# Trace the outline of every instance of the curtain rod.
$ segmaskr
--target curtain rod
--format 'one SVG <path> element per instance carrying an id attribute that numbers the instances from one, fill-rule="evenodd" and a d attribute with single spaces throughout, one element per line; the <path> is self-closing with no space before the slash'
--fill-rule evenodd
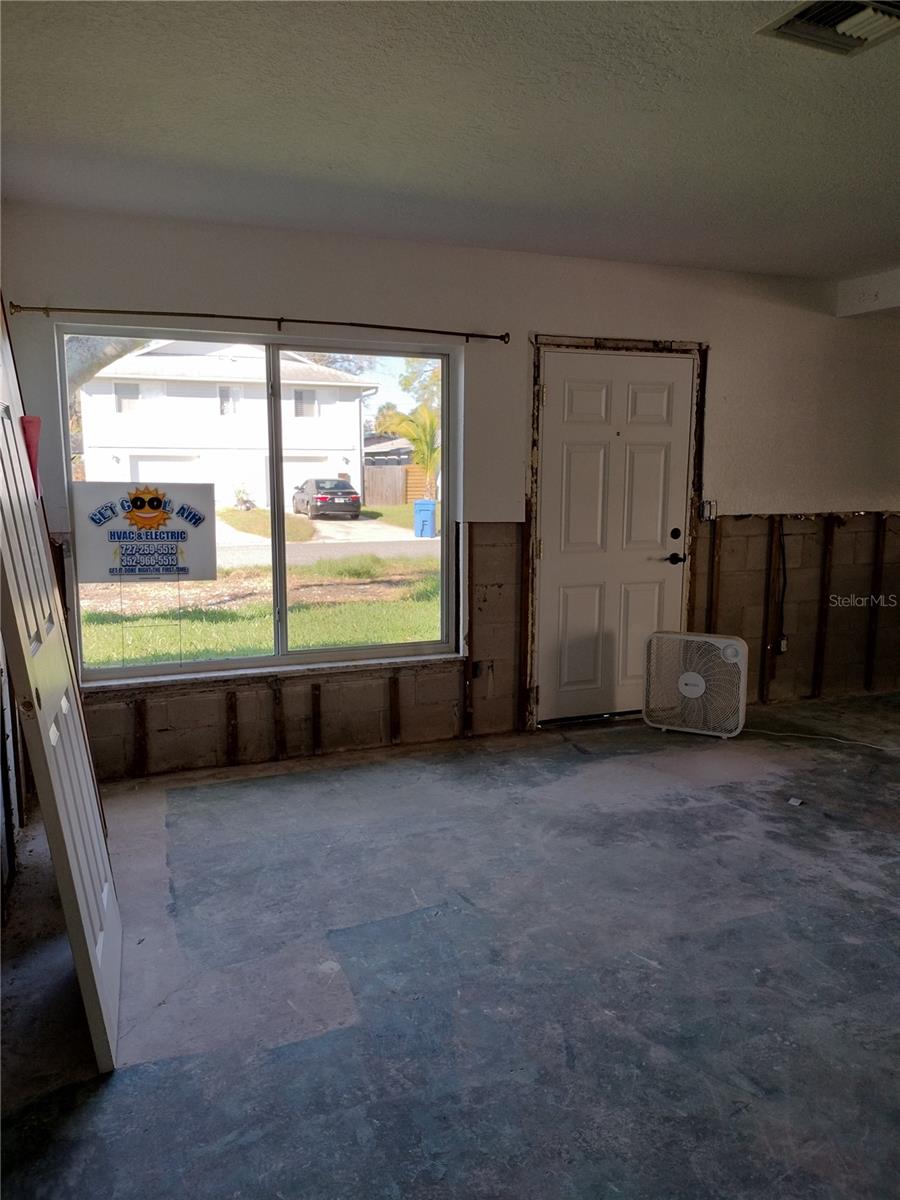
<path id="1" fill-rule="evenodd" d="M 243 314 L 190 312 L 163 310 L 133 310 L 20 305 L 10 302 L 9 311 L 11 315 L 22 313 L 41 313 L 49 319 L 50 314 L 77 314 L 86 315 L 165 317 L 264 322 L 276 324 L 279 333 L 285 324 L 314 325 L 460 337 L 467 342 L 473 339 L 498 341 L 504 344 L 509 344 L 510 336 L 508 331 L 501 334 L 481 333 L 477 332 L 346 321 L 330 321 L 301 318 L 258 316 Z"/>

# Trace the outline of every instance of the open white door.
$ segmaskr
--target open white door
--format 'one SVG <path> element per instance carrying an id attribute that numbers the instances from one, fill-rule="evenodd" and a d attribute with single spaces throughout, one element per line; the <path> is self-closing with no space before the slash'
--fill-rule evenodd
<path id="1" fill-rule="evenodd" d="M 646 644 L 652 631 L 681 629 L 689 489 L 688 476 L 693 389 L 693 361 L 690 356 L 558 350 L 543 355 L 544 399 L 540 439 L 539 510 L 541 553 L 538 565 L 537 646 L 538 720 L 568 718 L 635 710 L 641 708 Z"/>
<path id="2" fill-rule="evenodd" d="M 21 429 L 22 406 L 5 326 L 2 335 L 2 390 L 0 394 L 0 535 L 0 583 L 3 640 L 53 861 L 77 974 L 99 1070 L 106 1073 L 115 1067 L 122 943 L 121 921 L 71 653 L 53 571 L 43 511 L 33 483 Z"/>

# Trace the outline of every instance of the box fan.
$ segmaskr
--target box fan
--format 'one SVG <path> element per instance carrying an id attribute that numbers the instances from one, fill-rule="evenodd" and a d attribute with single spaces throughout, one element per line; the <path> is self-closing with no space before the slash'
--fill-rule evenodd
<path id="1" fill-rule="evenodd" d="M 748 645 L 737 637 L 667 632 L 656 632 L 648 638 L 643 716 L 647 725 L 664 730 L 677 730 L 726 738 L 735 736 L 742 730 L 745 718 L 748 663 Z"/>

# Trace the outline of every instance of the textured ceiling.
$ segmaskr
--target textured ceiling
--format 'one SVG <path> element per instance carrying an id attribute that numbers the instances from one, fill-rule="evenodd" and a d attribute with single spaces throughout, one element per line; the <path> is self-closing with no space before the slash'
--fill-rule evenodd
<path id="1" fill-rule="evenodd" d="M 850 60 L 758 36 L 753 32 L 791 6 L 787 3 L 256 3 L 153 3 L 7 0 L 3 5 L 4 190 L 10 197 L 316 230 L 832 278 L 892 266 L 900 259 L 900 37 Z"/>

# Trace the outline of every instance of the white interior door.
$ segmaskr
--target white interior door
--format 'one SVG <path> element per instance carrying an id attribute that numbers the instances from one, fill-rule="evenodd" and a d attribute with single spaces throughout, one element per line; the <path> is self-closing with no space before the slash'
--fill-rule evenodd
<path id="1" fill-rule="evenodd" d="M 0 585 L 3 641 L 53 861 L 79 983 L 99 1069 L 107 1072 L 115 1067 L 122 942 L 121 922 L 74 669 L 52 566 L 42 507 L 34 489 L 21 431 L 22 408 L 5 328 L 2 346 L 3 365 L 0 398 L 0 489 Z"/>
<path id="2" fill-rule="evenodd" d="M 685 554 L 694 362 L 690 356 L 552 350 L 544 354 L 539 487 L 540 556 L 537 565 L 537 716 L 541 720 L 636 710 L 641 707 L 646 639 L 656 629 L 681 629 L 685 564 L 667 559 Z"/>

